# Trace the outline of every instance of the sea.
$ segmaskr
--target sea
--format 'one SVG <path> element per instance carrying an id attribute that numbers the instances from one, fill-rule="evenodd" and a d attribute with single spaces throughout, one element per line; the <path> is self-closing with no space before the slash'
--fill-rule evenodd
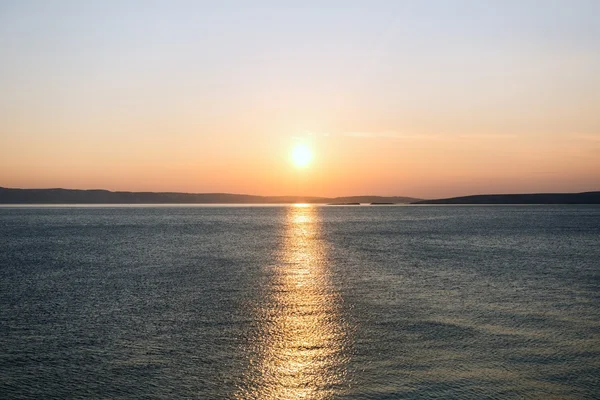
<path id="1" fill-rule="evenodd" d="M 66 206 L 0 206 L 0 399 L 596 399 L 600 398 L 600 206 L 320 206 L 302 205 Z"/>

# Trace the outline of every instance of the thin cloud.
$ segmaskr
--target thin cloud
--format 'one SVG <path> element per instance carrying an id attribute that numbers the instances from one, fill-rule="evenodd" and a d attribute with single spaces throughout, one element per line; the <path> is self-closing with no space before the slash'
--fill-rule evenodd
<path id="1" fill-rule="evenodd" d="M 579 135 L 575 135 L 574 137 L 580 140 L 596 142 L 600 142 L 600 134 L 595 135 L 591 134 L 577 134 Z"/>
<path id="2" fill-rule="evenodd" d="M 380 138 L 384 138 L 397 140 L 412 139 L 423 139 L 427 140 L 432 139 L 443 139 L 443 136 L 439 135 L 423 134 L 412 134 L 402 133 L 395 131 L 384 131 L 374 132 L 357 131 L 353 132 L 348 132 L 342 135 L 347 137 L 362 138 L 371 139 Z"/>
<path id="3" fill-rule="evenodd" d="M 518 137 L 518 135 L 514 134 L 461 134 L 457 137 L 468 139 L 513 139 Z"/>
<path id="4" fill-rule="evenodd" d="M 343 135 L 349 137 L 374 139 L 375 138 L 384 138 L 396 140 L 438 140 L 440 141 L 462 139 L 513 139 L 519 136 L 515 134 L 456 134 L 452 133 L 440 134 L 425 134 L 403 133 L 396 131 L 363 132 L 348 132 Z"/>

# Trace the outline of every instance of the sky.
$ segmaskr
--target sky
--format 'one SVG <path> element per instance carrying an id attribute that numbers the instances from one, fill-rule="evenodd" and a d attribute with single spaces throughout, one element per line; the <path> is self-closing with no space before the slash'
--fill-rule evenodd
<path id="1" fill-rule="evenodd" d="M 431 198 L 484 193 L 571 192 L 600 190 L 600 2 L 595 0 L 385 1 L 176 1 L 6 1 L 0 1 L 0 187 L 49 188 L 53 187 L 142 191 L 217 192 L 275 195 L 345 196 L 350 195 L 393 195 Z M 299 168 L 290 160 L 293 147 L 301 144 L 311 149 L 310 164 Z"/>

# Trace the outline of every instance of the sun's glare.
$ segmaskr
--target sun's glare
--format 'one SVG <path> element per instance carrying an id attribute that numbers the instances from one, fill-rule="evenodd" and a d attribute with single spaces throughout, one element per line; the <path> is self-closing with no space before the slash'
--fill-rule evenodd
<path id="1" fill-rule="evenodd" d="M 303 167 L 307 166 L 310 162 L 312 158 L 312 153 L 309 147 L 305 144 L 298 144 L 293 148 L 292 153 L 292 160 L 295 165 L 299 167 Z"/>

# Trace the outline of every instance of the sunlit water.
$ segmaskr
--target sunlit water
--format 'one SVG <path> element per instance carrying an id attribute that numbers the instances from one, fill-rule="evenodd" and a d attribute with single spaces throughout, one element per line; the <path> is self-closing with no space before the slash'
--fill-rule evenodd
<path id="1" fill-rule="evenodd" d="M 600 388 L 600 207 L 590 206 L 429 207 L 211 207 L 0 207 L 0 398 L 141 398 L 268 399 L 523 398 L 599 398 Z"/>

